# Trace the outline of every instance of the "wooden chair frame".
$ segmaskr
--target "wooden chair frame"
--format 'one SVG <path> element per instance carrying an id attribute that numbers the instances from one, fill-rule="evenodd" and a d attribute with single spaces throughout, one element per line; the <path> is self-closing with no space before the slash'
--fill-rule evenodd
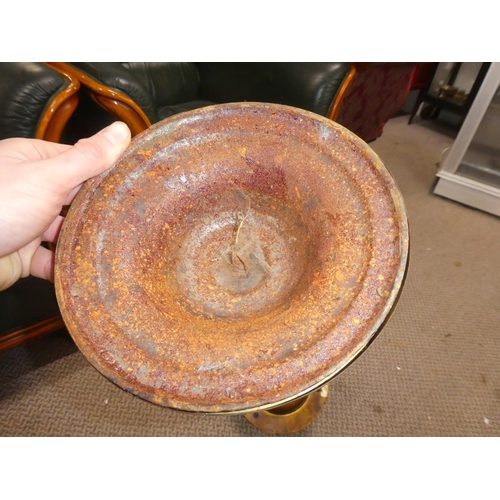
<path id="1" fill-rule="evenodd" d="M 66 326 L 60 314 L 41 321 L 31 326 L 16 330 L 10 332 L 0 338 L 0 352 L 7 350 L 26 341 L 39 336 L 63 329 Z"/>
<path id="2" fill-rule="evenodd" d="M 348 91 L 352 84 L 357 71 L 356 65 L 350 62 L 350 70 L 348 74 L 345 78 L 338 92 L 337 93 L 328 113 L 327 118 L 328 118 L 334 121 L 336 120 L 342 103 Z"/>
<path id="3" fill-rule="evenodd" d="M 54 97 L 47 107 L 39 121 L 35 135 L 35 138 L 52 142 L 59 142 L 64 128 L 78 105 L 80 84 L 79 80 L 69 73 L 62 71 L 57 71 L 68 80 L 69 84 L 65 89 Z"/>
<path id="4" fill-rule="evenodd" d="M 58 62 L 45 63 L 58 71 L 69 75 L 78 80 L 83 87 L 87 90 L 92 98 L 101 106 L 129 126 L 133 137 L 151 126 L 151 122 L 141 108 L 131 99 L 125 94 L 110 87 L 102 85 L 78 69 L 66 63 Z"/>
<path id="5" fill-rule="evenodd" d="M 134 136 L 151 126 L 151 122 L 137 103 L 125 94 L 110 87 L 104 85 L 90 77 L 78 69 L 66 63 L 60 62 L 52 62 L 47 64 L 58 71 L 66 73 L 79 80 L 82 86 L 86 88 L 92 98 L 101 106 L 116 117 L 127 124 L 131 130 L 133 136 Z M 334 120 L 337 118 L 341 105 L 346 94 L 353 82 L 354 77 L 358 71 L 364 71 L 369 67 L 370 63 L 351 63 L 350 71 L 344 80 L 331 106 L 327 118 Z"/>

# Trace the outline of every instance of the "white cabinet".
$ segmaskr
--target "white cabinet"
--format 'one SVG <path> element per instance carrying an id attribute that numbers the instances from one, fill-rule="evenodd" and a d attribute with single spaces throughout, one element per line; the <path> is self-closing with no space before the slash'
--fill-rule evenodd
<path id="1" fill-rule="evenodd" d="M 438 181 L 434 189 L 434 193 L 482 210 L 500 216 L 500 63 L 492 63 L 460 131 L 438 173 Z"/>

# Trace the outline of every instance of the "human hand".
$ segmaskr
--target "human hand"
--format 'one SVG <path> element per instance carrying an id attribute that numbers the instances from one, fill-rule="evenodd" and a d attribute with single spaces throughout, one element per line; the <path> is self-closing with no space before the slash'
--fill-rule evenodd
<path id="1" fill-rule="evenodd" d="M 0 291 L 16 283 L 19 278 L 31 275 L 53 281 L 54 253 L 41 245 L 42 241 L 49 242 L 56 241 L 64 219 L 60 214 L 63 206 L 71 203 L 81 186 L 86 180 L 103 172 L 117 161 L 129 144 L 131 136 L 129 129 L 124 123 L 116 122 L 90 138 L 81 140 L 73 146 L 59 144 L 33 139 L 16 138 L 0 141 Z"/>

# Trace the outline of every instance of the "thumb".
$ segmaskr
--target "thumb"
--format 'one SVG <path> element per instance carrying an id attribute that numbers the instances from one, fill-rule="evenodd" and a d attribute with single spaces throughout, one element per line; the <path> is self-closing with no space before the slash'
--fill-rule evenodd
<path id="1" fill-rule="evenodd" d="M 50 159 L 44 160 L 46 168 L 45 174 L 49 176 L 65 189 L 70 190 L 81 184 L 90 178 L 102 173 L 117 161 L 130 143 L 131 135 L 130 131 L 126 124 L 121 122 L 116 122 L 89 138 L 81 140 L 61 154 Z"/>

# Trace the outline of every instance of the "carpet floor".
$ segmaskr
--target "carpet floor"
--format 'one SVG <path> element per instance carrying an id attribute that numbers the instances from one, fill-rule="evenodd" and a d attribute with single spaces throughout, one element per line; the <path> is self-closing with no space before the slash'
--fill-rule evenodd
<path id="1" fill-rule="evenodd" d="M 387 325 L 367 351 L 329 384 L 329 394 L 323 410 L 315 422 L 294 436 L 500 436 L 500 219 L 432 194 L 438 162 L 455 138 L 447 130 L 429 122 L 418 121 L 409 126 L 407 116 L 398 116 L 388 122 L 381 137 L 371 144 L 395 178 L 403 194 L 409 216 L 411 256 L 408 276 L 399 304 Z M 89 365 L 65 332 L 58 332 L 22 345 L 0 354 L 0 436 L 265 436 L 242 416 L 211 416 L 185 413 L 158 407 L 126 393 L 105 379 Z"/>

